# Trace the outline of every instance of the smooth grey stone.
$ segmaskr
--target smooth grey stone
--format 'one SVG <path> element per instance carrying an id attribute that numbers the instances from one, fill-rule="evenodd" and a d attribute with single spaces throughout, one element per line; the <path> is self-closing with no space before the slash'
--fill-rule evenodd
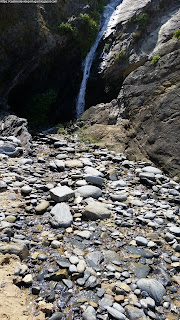
<path id="1" fill-rule="evenodd" d="M 128 318 L 128 320 L 136 320 L 140 319 L 143 320 L 147 320 L 146 316 L 143 310 L 135 307 L 133 306 L 127 305 L 125 308 L 126 314 Z"/>
<path id="2" fill-rule="evenodd" d="M 157 303 L 161 303 L 163 299 L 163 297 L 166 293 L 166 291 L 163 285 L 158 281 L 154 279 L 151 279 L 143 278 L 137 281 L 137 283 L 138 287 L 142 290 L 147 292 Z"/>
<path id="3" fill-rule="evenodd" d="M 70 266 L 70 262 L 66 259 L 65 258 L 61 260 L 56 260 L 56 263 L 62 268 L 69 268 Z"/>
<path id="4" fill-rule="evenodd" d="M 88 182 L 97 186 L 102 186 L 104 183 L 104 179 L 100 177 L 88 176 L 85 177 L 85 178 L 87 182 Z"/>
<path id="5" fill-rule="evenodd" d="M 24 194 L 30 194 L 32 192 L 32 188 L 29 186 L 24 186 L 21 188 L 21 192 Z"/>
<path id="6" fill-rule="evenodd" d="M 69 273 L 77 273 L 77 267 L 76 266 L 72 264 L 73 265 L 70 265 L 69 269 Z"/>
<path id="7" fill-rule="evenodd" d="M 174 243 L 173 246 L 174 250 L 178 252 L 180 252 L 180 244 L 176 243 Z"/>
<path id="8" fill-rule="evenodd" d="M 82 316 L 84 320 L 94 320 L 98 319 L 96 317 L 96 313 L 95 309 L 91 306 L 90 306 L 85 310 L 87 311 L 83 312 Z"/>
<path id="9" fill-rule="evenodd" d="M 17 138 L 14 136 L 9 136 L 8 135 L 7 140 L 12 142 L 19 146 L 21 145 L 21 140 Z"/>
<path id="10" fill-rule="evenodd" d="M 99 177 L 103 177 L 103 174 L 101 172 L 94 168 L 90 166 L 86 166 L 84 169 L 85 174 L 89 176 Z"/>
<path id="11" fill-rule="evenodd" d="M 173 226 L 169 228 L 169 231 L 173 233 L 177 236 L 180 236 L 180 227 Z"/>
<path id="12" fill-rule="evenodd" d="M 90 239 L 91 233 L 87 230 L 83 230 L 85 231 L 80 231 L 77 233 L 77 237 L 78 236 L 82 238 L 87 239 L 87 240 Z"/>
<path id="13" fill-rule="evenodd" d="M 57 203 L 53 208 L 50 213 L 51 213 L 53 217 L 52 216 L 51 224 L 55 227 L 65 227 L 63 228 L 69 227 L 72 223 L 73 219 L 72 214 L 71 214 L 69 205 L 68 205 L 65 203 Z"/>
<path id="14" fill-rule="evenodd" d="M 113 201 L 117 201 L 122 202 L 127 200 L 127 195 L 125 194 L 111 194 L 110 196 Z"/>
<path id="15" fill-rule="evenodd" d="M 78 257 L 73 255 L 71 256 L 70 256 L 69 260 L 71 264 L 77 265 L 79 261 Z"/>
<path id="16" fill-rule="evenodd" d="M 50 320 L 60 320 L 64 317 L 63 313 L 59 312 L 55 312 L 49 319 Z"/>
<path id="17" fill-rule="evenodd" d="M 56 187 L 50 190 L 50 194 L 52 199 L 57 202 L 61 202 L 68 201 L 70 198 L 74 197 L 74 191 L 67 186 L 63 186 L 59 187 Z"/>
<path id="18" fill-rule="evenodd" d="M 155 181 L 156 180 L 155 177 L 154 173 L 146 172 L 141 172 L 139 175 L 140 179 L 142 180 L 146 179 L 144 180 L 148 179 L 147 180 Z"/>
<path id="19" fill-rule="evenodd" d="M 118 181 L 113 181 L 111 184 L 111 186 L 115 188 L 124 187 L 126 186 L 126 182 L 123 180 L 116 180 Z"/>
<path id="20" fill-rule="evenodd" d="M 116 309 L 112 307 L 108 307 L 106 308 L 108 312 L 112 317 L 113 315 L 113 318 L 120 320 L 125 320 L 126 318 L 126 316 L 122 313 Z"/>
<path id="21" fill-rule="evenodd" d="M 4 181 L 0 181 L 0 191 L 6 190 L 7 189 L 7 185 Z"/>
<path id="22" fill-rule="evenodd" d="M 33 161 L 32 159 L 25 158 L 23 158 L 19 160 L 18 163 L 20 165 L 28 165 L 26 164 L 30 165 L 34 162 Z"/>
<path id="23" fill-rule="evenodd" d="M 85 185 L 87 186 L 83 186 L 76 189 L 76 192 L 81 195 L 80 196 L 84 198 L 88 198 L 91 197 L 96 199 L 102 196 L 102 192 L 100 188 L 96 187 L 97 186 Z"/>
<path id="24" fill-rule="evenodd" d="M 145 238 L 141 236 L 138 236 L 135 238 L 137 245 L 146 246 L 148 244 L 148 240 Z"/>
<path id="25" fill-rule="evenodd" d="M 113 303 L 113 308 L 121 312 L 121 313 L 125 313 L 125 309 L 118 303 L 114 302 L 116 303 Z"/>
<path id="26" fill-rule="evenodd" d="M 148 307 L 153 309 L 154 307 L 155 309 L 155 303 L 154 299 L 150 298 L 152 297 L 147 297 L 146 299 L 147 305 Z"/>
<path id="27" fill-rule="evenodd" d="M 151 166 L 145 166 L 147 167 L 143 167 L 142 170 L 143 171 L 152 173 L 157 174 L 161 174 L 161 170 L 155 167 Z"/>
<path id="28" fill-rule="evenodd" d="M 13 157 L 17 155 L 17 148 L 16 148 L 12 145 L 2 145 L 4 146 L 0 146 L 0 153 L 3 154 L 4 154 L 10 157 Z"/>
<path id="29" fill-rule="evenodd" d="M 96 201 L 92 201 L 85 207 L 83 212 L 82 213 L 82 214 L 84 218 L 90 220 L 105 219 L 110 217 L 111 213 L 111 212 L 107 207 L 106 205 L 100 202 Z"/>
<path id="30" fill-rule="evenodd" d="M 175 239 L 175 235 L 171 233 L 167 232 L 165 235 L 165 237 L 164 237 L 167 242 L 170 242 L 174 240 Z"/>
<path id="31" fill-rule="evenodd" d="M 71 280 L 67 279 L 62 279 L 62 282 L 69 288 L 67 289 L 71 289 L 73 286 L 73 284 Z"/>
<path id="32" fill-rule="evenodd" d="M 77 281 L 76 281 L 79 286 L 83 286 L 85 283 L 85 279 L 83 278 L 78 278 Z"/>

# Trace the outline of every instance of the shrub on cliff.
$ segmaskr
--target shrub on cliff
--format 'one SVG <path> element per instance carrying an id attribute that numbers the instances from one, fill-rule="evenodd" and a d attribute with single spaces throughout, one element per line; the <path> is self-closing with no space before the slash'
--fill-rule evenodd
<path id="1" fill-rule="evenodd" d="M 57 28 L 58 31 L 63 35 L 69 35 L 73 37 L 76 37 L 77 33 L 77 28 L 72 26 L 71 24 L 67 23 L 61 23 Z"/>
<path id="2" fill-rule="evenodd" d="M 145 30 L 149 19 L 149 15 L 147 13 L 143 13 L 139 15 L 136 19 L 136 20 L 139 24 L 142 30 Z"/>
<path id="3" fill-rule="evenodd" d="M 180 29 L 179 29 L 175 30 L 175 31 L 173 35 L 173 38 L 178 38 L 176 39 L 180 40 Z"/>
<path id="4" fill-rule="evenodd" d="M 152 59 L 152 64 L 156 64 L 159 60 L 161 57 L 159 56 L 154 56 Z"/>
<path id="5" fill-rule="evenodd" d="M 80 14 L 80 25 L 78 35 L 78 40 L 81 52 L 82 57 L 85 58 L 96 38 L 97 33 L 98 29 L 98 25 L 96 21 L 91 17 L 87 14 Z"/>

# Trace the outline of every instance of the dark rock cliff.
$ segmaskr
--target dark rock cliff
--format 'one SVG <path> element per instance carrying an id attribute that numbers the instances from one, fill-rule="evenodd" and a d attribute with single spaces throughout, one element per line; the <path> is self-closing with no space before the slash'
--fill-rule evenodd
<path id="1" fill-rule="evenodd" d="M 85 124 L 83 134 L 85 136 L 89 136 L 98 141 L 114 149 L 125 152 L 130 159 L 149 159 L 153 161 L 172 176 L 180 176 L 180 81 L 179 75 L 180 73 L 180 42 L 178 38 L 173 36 L 175 31 L 180 28 L 180 5 L 179 1 L 171 1 L 167 3 L 166 1 L 138 1 L 132 5 L 131 10 L 127 10 L 128 6 L 132 3 L 128 0 L 124 0 L 122 6 L 122 10 L 119 14 L 119 19 L 105 41 L 108 43 L 108 39 L 111 39 L 111 44 L 108 48 L 108 53 L 104 53 L 103 62 L 101 60 L 101 77 L 107 79 L 106 84 L 110 90 L 116 90 L 119 82 L 122 86 L 118 99 L 107 104 L 101 104 L 86 111 L 82 118 Z M 138 20 L 144 14 L 148 18 L 143 27 L 139 25 Z M 136 40 L 133 40 L 138 31 L 139 32 Z"/>
<path id="2" fill-rule="evenodd" d="M 49 100 L 49 111 L 46 116 L 42 114 L 42 118 L 38 119 L 40 124 L 51 125 L 56 122 L 62 122 L 71 119 L 75 116 L 74 105 L 79 88 L 79 84 L 81 80 L 81 68 L 82 58 L 79 44 L 68 31 L 63 34 L 58 26 L 65 22 L 70 29 L 72 24 L 78 28 L 80 14 L 88 13 L 97 10 L 97 4 L 101 1 L 94 1 L 80 0 L 72 1 L 58 0 L 58 3 L 48 4 L 0 4 L 0 101 L 1 107 L 9 105 L 16 114 L 28 118 L 28 120 L 37 119 L 38 115 L 33 110 L 35 104 L 43 104 L 44 100 Z"/>

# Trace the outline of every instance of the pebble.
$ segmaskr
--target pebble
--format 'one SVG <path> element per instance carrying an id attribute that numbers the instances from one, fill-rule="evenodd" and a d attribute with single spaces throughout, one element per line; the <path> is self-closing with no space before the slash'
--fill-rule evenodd
<path id="1" fill-rule="evenodd" d="M 84 198 L 88 198 L 91 197 L 96 199 L 100 197 L 101 197 L 102 193 L 101 189 L 95 186 L 87 185 L 80 187 L 76 189 L 76 193 L 80 195 L 80 196 Z"/>
<path id="2" fill-rule="evenodd" d="M 113 318 L 120 320 L 125 320 L 126 318 L 126 316 L 116 309 L 112 307 L 108 307 L 106 308 L 108 312 L 112 317 L 113 315 Z"/>
<path id="3" fill-rule="evenodd" d="M 102 203 L 98 201 L 92 201 L 85 207 L 83 212 L 82 213 L 82 214 L 85 219 L 95 220 L 100 219 L 105 219 L 110 217 L 111 213 L 111 212 L 104 203 Z"/>
<path id="4" fill-rule="evenodd" d="M 148 162 L 135 162 L 127 160 L 124 156 L 92 145 L 84 145 L 76 140 L 76 136 L 67 136 L 66 141 L 59 136 L 43 134 L 32 138 L 33 157 L 24 158 L 19 152 L 19 158 L 1 157 L 0 166 L 1 174 L 0 189 L 2 198 L 0 212 L 0 250 L 4 255 L 15 254 L 25 261 L 15 267 L 15 275 L 22 278 L 21 284 L 36 296 L 33 302 L 51 320 L 68 318 L 68 320 L 95 319 L 107 320 L 111 318 L 115 319 L 142 320 L 163 318 L 166 313 L 178 318 L 179 307 L 178 303 L 180 259 L 179 229 L 180 213 L 177 200 L 180 188 L 178 183 L 167 177 L 163 173 Z M 12 151 L 17 151 L 18 145 Z"/>
<path id="5" fill-rule="evenodd" d="M 137 283 L 138 287 L 142 290 L 147 292 L 157 303 L 161 303 L 163 299 L 163 297 L 166 293 L 166 291 L 162 284 L 156 280 L 154 279 L 149 279 L 143 278 L 137 281 Z"/>

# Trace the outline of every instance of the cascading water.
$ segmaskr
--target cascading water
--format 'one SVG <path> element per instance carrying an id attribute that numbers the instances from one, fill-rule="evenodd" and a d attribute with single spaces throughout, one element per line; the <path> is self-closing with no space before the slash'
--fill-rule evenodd
<path id="1" fill-rule="evenodd" d="M 109 22 L 116 8 L 122 1 L 123 0 L 111 0 L 107 6 L 106 5 L 102 16 L 102 17 L 99 31 L 95 41 L 90 50 L 90 51 L 86 57 L 85 61 L 83 63 L 83 78 L 81 84 L 76 106 L 76 115 L 78 119 L 83 112 L 84 112 L 85 102 L 86 87 L 87 83 L 90 73 L 90 71 L 94 57 L 95 57 L 95 53 L 100 41 L 102 38 L 107 28 Z"/>

